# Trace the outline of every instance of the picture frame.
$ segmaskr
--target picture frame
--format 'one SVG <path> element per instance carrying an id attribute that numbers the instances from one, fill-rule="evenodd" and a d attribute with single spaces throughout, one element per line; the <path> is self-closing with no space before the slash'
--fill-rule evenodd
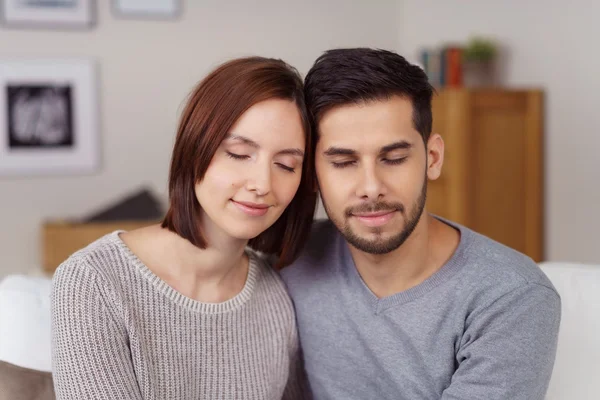
<path id="1" fill-rule="evenodd" d="M 120 18 L 143 19 L 174 19 L 179 18 L 182 12 L 182 0 L 112 0 L 112 11 L 115 16 Z"/>
<path id="2" fill-rule="evenodd" d="M 99 142 L 98 87 L 95 61 L 88 59 L 0 59 L 0 176 L 86 174 L 95 172 L 99 168 L 100 160 Z"/>
<path id="3" fill-rule="evenodd" d="M 76 29 L 87 29 L 92 27 L 95 23 L 95 13 L 96 5 L 95 0 L 0 0 L 0 22 L 7 27 L 26 28 L 53 28 Z"/>

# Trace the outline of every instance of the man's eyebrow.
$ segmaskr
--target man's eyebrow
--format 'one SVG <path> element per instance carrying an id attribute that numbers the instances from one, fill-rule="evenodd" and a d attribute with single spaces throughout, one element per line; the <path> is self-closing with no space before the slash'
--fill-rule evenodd
<path id="1" fill-rule="evenodd" d="M 254 141 L 246 137 L 239 135 L 234 134 L 230 134 L 224 139 L 229 140 L 237 140 L 243 142 L 243 143 L 255 148 L 259 148 L 260 146 Z"/>
<path id="2" fill-rule="evenodd" d="M 380 153 L 381 154 L 382 154 L 395 150 L 400 150 L 404 149 L 406 150 L 411 149 L 413 145 L 407 141 L 403 140 L 396 142 L 385 146 L 381 148 Z"/>
<path id="3" fill-rule="evenodd" d="M 414 146 L 407 141 L 401 140 L 382 147 L 379 153 L 382 154 L 395 150 L 402 149 L 406 149 L 406 150 L 410 149 Z M 328 156 L 345 155 L 356 155 L 356 151 L 351 149 L 332 146 L 324 151 L 324 155 Z"/>
<path id="4" fill-rule="evenodd" d="M 345 155 L 355 155 L 356 151 L 351 149 L 336 147 L 331 146 L 333 147 L 330 147 L 324 151 L 324 155 L 328 156 Z"/>

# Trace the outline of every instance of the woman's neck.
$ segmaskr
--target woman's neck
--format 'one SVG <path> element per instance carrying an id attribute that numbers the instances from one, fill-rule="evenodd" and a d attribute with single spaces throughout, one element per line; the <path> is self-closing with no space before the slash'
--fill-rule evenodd
<path id="1" fill-rule="evenodd" d="M 192 244 L 187 240 L 168 230 L 157 225 L 132 232 L 122 236 L 124 241 L 131 249 L 155 274 L 180 293 L 192 299 L 208 303 L 218 303 L 226 301 L 236 296 L 244 288 L 249 268 L 249 260 L 244 250 L 247 244 L 247 240 L 240 240 L 218 235 L 205 236 L 208 244 L 205 249 L 200 249 Z"/>

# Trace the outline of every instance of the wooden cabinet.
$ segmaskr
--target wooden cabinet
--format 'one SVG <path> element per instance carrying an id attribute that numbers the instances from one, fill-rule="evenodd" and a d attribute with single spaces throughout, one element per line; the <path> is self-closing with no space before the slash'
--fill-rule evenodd
<path id="1" fill-rule="evenodd" d="M 429 182 L 427 205 L 429 212 L 460 223 L 476 231 L 526 254 L 538 262 L 544 260 L 543 237 L 544 194 L 543 175 L 543 94 L 540 90 L 462 89 L 441 89 L 433 99 L 433 132 L 441 134 L 445 143 L 445 160 L 441 176 L 438 180 Z"/>

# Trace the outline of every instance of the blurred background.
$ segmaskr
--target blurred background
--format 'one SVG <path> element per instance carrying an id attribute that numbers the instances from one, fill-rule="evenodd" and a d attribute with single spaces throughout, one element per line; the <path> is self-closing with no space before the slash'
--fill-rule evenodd
<path id="1" fill-rule="evenodd" d="M 179 116 L 188 92 L 215 66 L 234 57 L 254 55 L 282 58 L 305 74 L 319 55 L 329 48 L 366 46 L 394 50 L 423 67 L 437 92 L 433 102 L 434 130 L 444 138 L 447 153 L 441 178 L 429 184 L 428 207 L 431 212 L 466 225 L 532 257 L 542 267 L 562 296 L 563 312 L 557 357 L 548 399 L 599 399 L 597 380 L 600 369 L 600 249 L 597 230 L 600 225 L 599 157 L 600 91 L 598 47 L 600 4 L 597 0 L 477 0 L 229 0 L 0 0 L 0 398 L 53 399 L 50 348 L 50 279 L 56 267 L 73 252 L 114 229 L 133 229 L 159 220 L 166 208 L 169 161 Z M 316 217 L 326 216 L 320 206 Z"/>
<path id="2" fill-rule="evenodd" d="M 365 46 L 394 50 L 424 67 L 438 91 L 434 112 L 435 127 L 448 143 L 446 171 L 430 192 L 430 206 L 435 213 L 463 222 L 539 260 L 600 263 L 597 229 L 600 223 L 597 151 L 600 147 L 600 114 L 594 109 L 600 102 L 598 71 L 600 59 L 594 50 L 600 29 L 593 21 L 599 14 L 600 4 L 592 0 L 576 0 L 568 5 L 557 0 L 542 1 L 392 0 L 362 1 L 328 0 L 280 1 L 153 0 L 149 1 L 3 0 L 0 37 L 0 276 L 41 273 L 44 265 L 50 272 L 67 252 L 107 230 L 156 219 L 166 202 L 169 160 L 181 106 L 192 87 L 217 64 L 237 56 L 258 55 L 281 58 L 296 66 L 303 76 L 324 49 Z"/>

